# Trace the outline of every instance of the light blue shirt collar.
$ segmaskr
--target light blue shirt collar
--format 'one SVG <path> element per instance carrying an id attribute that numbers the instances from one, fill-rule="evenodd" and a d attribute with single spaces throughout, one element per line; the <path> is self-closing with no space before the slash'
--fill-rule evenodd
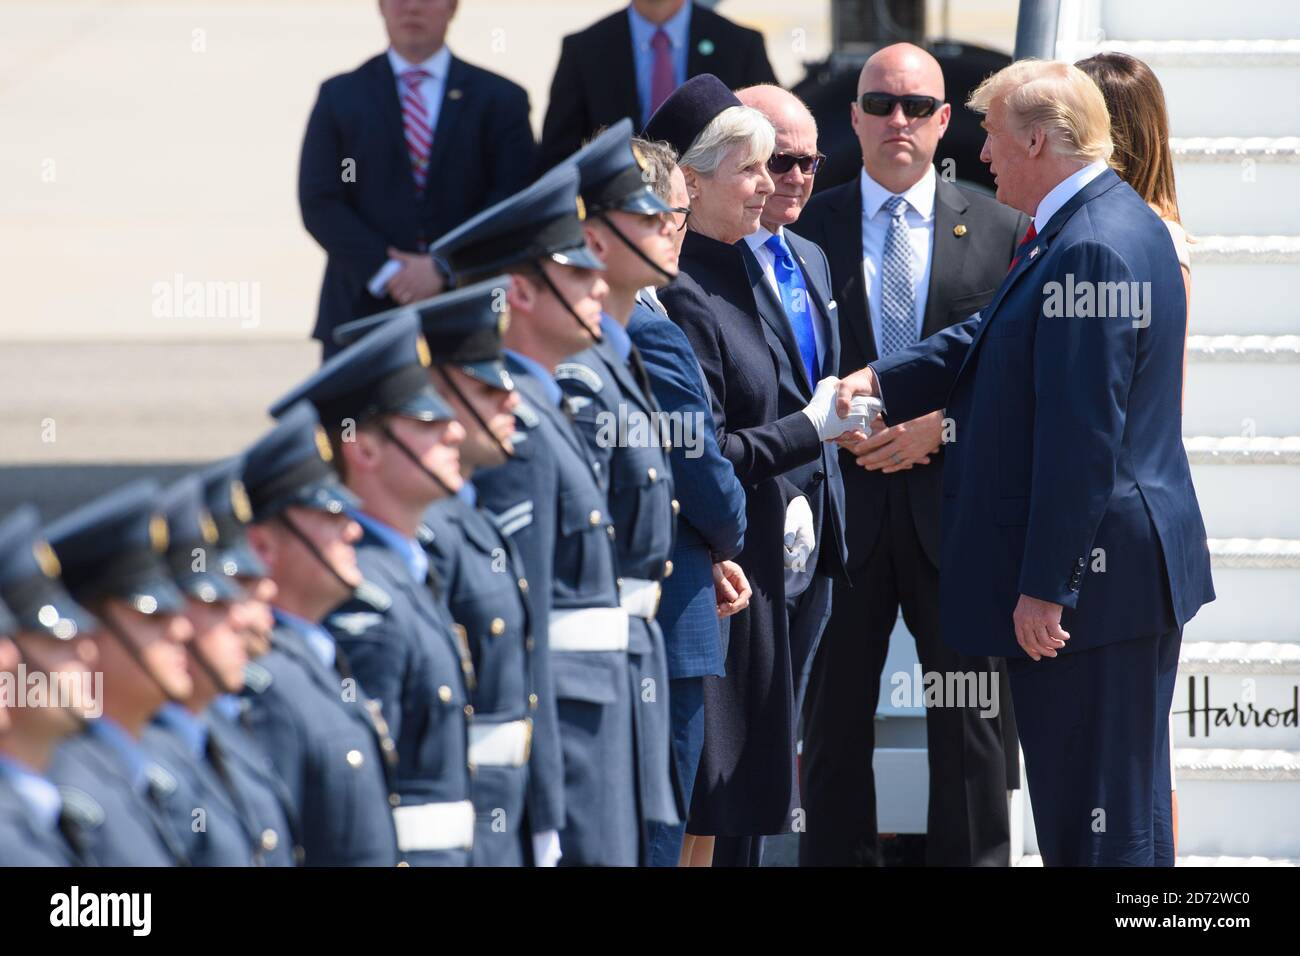
<path id="1" fill-rule="evenodd" d="M 391 550 L 402 557 L 414 581 L 421 583 L 427 579 L 429 562 L 427 554 L 415 539 L 409 538 L 390 526 L 359 510 L 354 510 L 349 512 L 353 518 Z"/>
<path id="2" fill-rule="evenodd" d="M 604 338 L 624 363 L 628 361 L 633 343 L 625 328 L 610 316 L 602 312 L 601 327 Z"/>
<path id="3" fill-rule="evenodd" d="M 445 77 L 449 67 L 451 56 L 449 48 L 444 44 L 439 50 L 421 63 L 411 63 L 390 47 L 387 51 L 387 57 L 395 75 L 399 78 L 405 73 L 412 69 L 421 69 L 428 73 L 434 80 L 441 80 Z"/>
<path id="4" fill-rule="evenodd" d="M 41 826 L 51 831 L 56 830 L 62 807 L 62 798 L 56 785 L 44 777 L 34 772 L 11 758 L 0 756 L 0 775 L 6 778 Z"/>
<path id="5" fill-rule="evenodd" d="M 473 508 L 477 506 L 477 492 L 476 488 L 471 481 L 464 481 L 458 493 L 458 497 L 469 506 Z"/>
<path id="6" fill-rule="evenodd" d="M 548 371 L 539 363 L 527 356 L 512 350 L 506 349 L 503 353 L 520 368 L 522 372 L 536 379 L 541 383 L 548 398 L 555 407 L 560 407 L 563 399 L 563 393 L 552 373 Z"/>
<path id="7" fill-rule="evenodd" d="M 319 625 L 278 608 L 274 608 L 273 613 L 277 622 L 292 629 L 304 638 L 311 650 L 319 657 L 326 668 L 333 669 L 336 661 L 336 646 L 333 637 Z"/>
<path id="8" fill-rule="evenodd" d="M 929 220 L 934 212 L 937 178 L 932 164 L 917 182 L 900 194 L 910 207 L 924 220 Z M 860 173 L 860 184 L 863 217 L 868 220 L 873 219 L 880 211 L 883 205 L 894 195 L 867 173 L 865 167 Z"/>
<path id="9" fill-rule="evenodd" d="M 198 760 L 206 760 L 206 753 L 208 730 L 199 717 L 191 713 L 181 705 L 174 702 L 167 702 L 154 717 L 154 722 L 164 727 L 176 735 L 182 740 L 190 754 Z"/>
<path id="10" fill-rule="evenodd" d="M 1053 215 L 1089 183 L 1107 170 L 1107 163 L 1100 161 L 1096 161 L 1076 171 L 1052 189 L 1040 202 L 1034 216 L 1034 227 L 1036 235 L 1043 231 Z"/>
<path id="11" fill-rule="evenodd" d="M 227 719 L 232 722 L 238 723 L 242 715 L 243 705 L 241 696 L 233 694 L 223 694 L 213 701 L 211 708 L 221 714 Z"/>
<path id="12" fill-rule="evenodd" d="M 692 3 L 688 0 L 679 11 L 660 26 L 653 23 L 641 15 L 632 4 L 628 4 L 628 12 L 633 46 L 635 50 L 652 52 L 651 41 L 656 32 L 662 28 L 669 38 L 674 53 L 685 48 L 689 39 L 689 27 L 692 9 Z"/>
<path id="13" fill-rule="evenodd" d="M 132 785 L 142 794 L 148 790 L 148 771 L 153 762 L 137 741 L 131 737 L 121 725 L 106 717 L 87 722 L 87 733 L 110 748 L 126 766 Z"/>

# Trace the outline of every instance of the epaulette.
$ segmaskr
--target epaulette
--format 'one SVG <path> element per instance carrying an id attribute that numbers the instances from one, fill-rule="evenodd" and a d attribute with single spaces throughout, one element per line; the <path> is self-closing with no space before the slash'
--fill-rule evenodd
<path id="1" fill-rule="evenodd" d="M 150 763 L 145 770 L 151 788 L 162 796 L 167 797 L 176 791 L 178 783 L 175 777 L 168 771 L 160 765 L 155 763 Z"/>
<path id="2" fill-rule="evenodd" d="M 599 393 L 603 388 L 603 381 L 599 375 L 588 366 L 573 362 L 565 362 L 558 365 L 553 376 L 558 381 L 575 381 L 580 383 L 593 393 Z"/>
<path id="3" fill-rule="evenodd" d="M 105 820 L 105 812 L 100 804 L 91 796 L 78 788 L 60 785 L 59 789 L 64 811 L 80 828 L 88 830 L 99 827 Z"/>
<path id="4" fill-rule="evenodd" d="M 359 600 L 380 612 L 385 612 L 392 606 L 392 597 L 380 587 L 369 581 L 364 581 L 354 590 L 354 596 Z"/>
<path id="5" fill-rule="evenodd" d="M 273 675 L 268 669 L 253 661 L 245 663 L 244 674 L 244 684 L 251 692 L 259 694 L 263 693 L 271 686 L 273 679 Z"/>
<path id="6" fill-rule="evenodd" d="M 351 612 L 331 615 L 327 620 L 328 626 L 337 628 L 344 631 L 353 636 L 359 636 L 376 624 L 383 620 L 383 616 L 375 612 Z"/>
<path id="7" fill-rule="evenodd" d="M 523 427 L 530 429 L 536 428 L 540 423 L 540 418 L 536 410 L 531 407 L 526 401 L 521 400 L 513 411 L 516 418 Z"/>

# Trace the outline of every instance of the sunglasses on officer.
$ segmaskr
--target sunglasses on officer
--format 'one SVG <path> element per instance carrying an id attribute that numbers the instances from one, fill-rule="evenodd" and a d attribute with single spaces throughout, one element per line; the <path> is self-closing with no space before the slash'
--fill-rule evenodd
<path id="1" fill-rule="evenodd" d="M 767 167 L 770 172 L 779 175 L 785 175 L 797 164 L 802 173 L 809 176 L 815 174 L 826 160 L 826 156 L 819 152 L 813 155 L 805 155 L 786 153 L 774 153 L 767 162 Z"/>
<path id="2" fill-rule="evenodd" d="M 890 116 L 897 105 L 901 105 L 905 118 L 923 118 L 933 114 L 943 101 L 935 97 L 915 94 L 897 95 L 870 91 L 862 94 L 857 103 L 863 112 L 875 116 Z"/>

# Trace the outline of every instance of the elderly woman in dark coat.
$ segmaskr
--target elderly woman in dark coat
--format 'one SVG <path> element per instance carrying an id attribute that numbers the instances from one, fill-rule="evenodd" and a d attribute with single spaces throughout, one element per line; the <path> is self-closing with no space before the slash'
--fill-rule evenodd
<path id="1" fill-rule="evenodd" d="M 677 280 L 657 293 L 670 318 L 686 332 L 715 397 L 720 446 L 745 489 L 748 527 L 743 551 L 737 558 L 754 589 L 749 608 L 731 619 L 724 678 L 705 678 L 705 743 L 690 809 L 689 833 L 715 836 L 714 865 L 758 865 L 763 835 L 791 831 L 797 788 L 795 762 L 796 711 L 784 589 L 787 509 L 797 524 L 803 494 L 782 474 L 817 458 L 823 441 L 838 436 L 846 426 L 833 409 L 835 378 L 822 380 L 808 409 L 777 417 L 778 360 L 768 348 L 738 242 L 757 229 L 765 199 L 774 189 L 765 165 L 775 145 L 775 132 L 760 112 L 744 106 L 717 78 L 707 74 L 691 79 L 666 100 L 647 125 L 646 138 L 670 142 L 680 153 L 692 208 Z"/>

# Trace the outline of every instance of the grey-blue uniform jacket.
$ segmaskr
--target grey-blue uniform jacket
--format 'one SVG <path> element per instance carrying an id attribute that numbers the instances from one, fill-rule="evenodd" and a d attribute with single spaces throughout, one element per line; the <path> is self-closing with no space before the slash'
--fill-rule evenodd
<path id="1" fill-rule="evenodd" d="M 189 750 L 189 744 L 172 729 L 156 718 L 142 733 L 141 744 L 146 751 L 176 779 L 177 791 L 168 804 L 173 827 L 187 842 L 187 855 L 192 865 L 210 867 L 239 867 L 260 864 L 260 846 L 251 820 L 245 814 L 237 799 L 206 755 L 202 759 Z"/>
<path id="2" fill-rule="evenodd" d="M 417 582 L 404 555 L 398 553 L 365 524 L 363 538 L 356 545 L 357 563 L 366 581 L 386 593 L 390 602 L 382 608 L 355 597 L 328 615 L 322 623 L 336 638 L 362 691 L 379 703 L 397 749 L 394 811 L 400 848 L 410 865 L 468 866 L 474 831 L 467 750 L 467 724 L 473 713 L 466 689 L 474 677 L 467 649 L 461 644 L 443 600 L 441 583 L 427 573 Z"/>
<path id="3" fill-rule="evenodd" d="M 470 696 L 475 714 L 470 729 L 471 792 L 476 815 L 473 860 L 475 866 L 521 866 L 529 856 L 534 810 L 527 808 L 529 759 L 535 712 L 539 703 L 532 677 L 533 632 L 525 572 L 517 550 L 486 513 L 460 496 L 437 502 L 425 515 L 425 547 L 443 584 L 453 619 L 468 641 L 477 683 Z"/>
<path id="4" fill-rule="evenodd" d="M 506 361 L 522 400 L 515 413 L 519 424 L 511 461 L 474 476 L 480 504 L 491 513 L 502 531 L 513 539 L 524 561 L 536 618 L 535 680 L 541 700 L 535 737 L 537 748 L 553 746 L 546 738 L 547 707 L 555 707 L 562 753 L 563 815 L 560 828 L 561 865 L 635 865 L 638 858 L 638 817 L 632 708 L 627 677 L 627 618 L 619 603 L 612 525 L 601 472 L 555 396 L 529 365 L 507 352 Z"/>
<path id="5" fill-rule="evenodd" d="M 663 579 L 671 575 L 676 519 L 671 467 L 665 443 L 671 448 L 671 438 L 661 430 L 662 419 L 647 379 L 643 384 L 622 354 L 635 349 L 625 330 L 606 317 L 604 341 L 576 355 L 556 368 L 556 377 L 574 409 L 575 425 L 608 478 L 609 505 L 615 526 L 620 595 L 629 615 L 629 655 L 631 690 L 636 706 L 637 763 L 643 820 L 676 825 L 685 811 L 676 788 L 671 751 L 668 662 L 663 634 L 655 620 Z"/>
<path id="6" fill-rule="evenodd" d="M 232 786 L 238 789 L 256 829 L 263 864 L 270 866 L 294 866 L 300 864 L 302 854 L 296 810 L 286 787 L 261 747 L 239 720 L 224 712 L 219 702 L 208 708 L 203 717 L 213 739 L 221 748 L 226 758 L 225 764 Z M 243 705 L 241 698 L 231 698 L 236 704 Z"/>
<path id="7" fill-rule="evenodd" d="M 128 765 L 92 724 L 87 729 L 63 742 L 57 749 L 48 776 L 59 786 L 66 814 L 70 814 L 87 837 L 88 852 L 98 865 L 163 867 L 189 864 L 183 837 L 174 830 L 168 805 L 178 789 L 174 778 L 139 749 L 139 757 L 145 765 L 140 771 Z"/>
<path id="8" fill-rule="evenodd" d="M 50 826 L 37 819 L 31 808 L 9 780 L 4 768 L 0 765 L 0 867 L 59 867 L 88 865 L 92 863 L 80 831 L 69 826 L 66 814 L 62 813 L 57 825 Z"/>
<path id="9" fill-rule="evenodd" d="M 272 632 L 272 649 L 246 667 L 247 726 L 281 776 L 297 809 L 306 866 L 394 866 L 400 861 L 390 803 L 391 790 L 382 741 L 389 738 L 380 735 L 359 693 L 346 693 L 340 672 L 327 667 L 296 630 L 280 622 Z"/>

